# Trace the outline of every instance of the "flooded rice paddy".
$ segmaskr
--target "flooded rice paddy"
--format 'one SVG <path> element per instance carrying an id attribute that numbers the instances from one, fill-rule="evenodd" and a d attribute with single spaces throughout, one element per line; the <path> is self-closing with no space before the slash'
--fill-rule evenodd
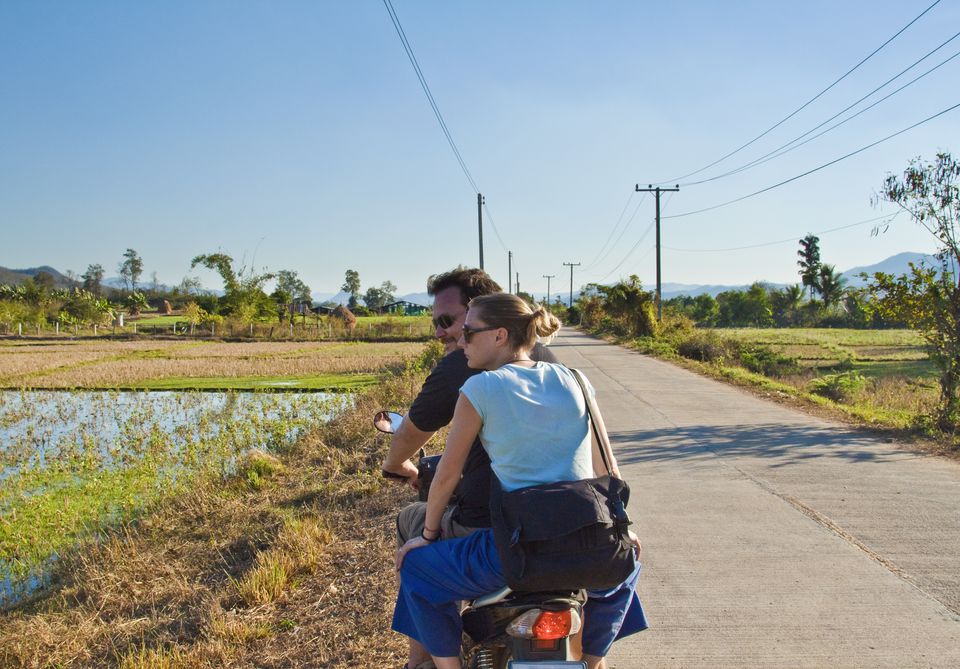
<path id="1" fill-rule="evenodd" d="M 110 523 L 132 517 L 151 502 L 171 492 L 201 473 L 224 476 L 231 474 L 239 457 L 253 449 L 281 451 L 302 431 L 325 421 L 350 398 L 324 393 L 41 391 L 0 391 L 0 606 L 16 600 L 42 584 L 46 569 L 59 552 Z"/>

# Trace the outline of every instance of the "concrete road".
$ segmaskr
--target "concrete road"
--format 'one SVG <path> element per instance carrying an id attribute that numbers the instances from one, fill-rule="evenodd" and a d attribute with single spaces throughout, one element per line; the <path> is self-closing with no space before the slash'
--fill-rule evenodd
<path id="1" fill-rule="evenodd" d="M 594 384 L 622 470 L 632 489 L 630 511 L 645 548 L 640 590 L 652 628 L 616 644 L 609 658 L 611 667 L 960 667 L 960 463 L 917 453 L 838 424 L 829 423 L 664 363 L 565 329 L 550 348 L 565 364 L 582 369 Z"/>

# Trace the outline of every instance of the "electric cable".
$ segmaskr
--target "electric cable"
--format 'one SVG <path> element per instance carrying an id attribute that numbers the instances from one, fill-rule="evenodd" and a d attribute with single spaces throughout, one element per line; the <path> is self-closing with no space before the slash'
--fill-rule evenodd
<path id="1" fill-rule="evenodd" d="M 876 146 L 952 111 L 960 107 L 960 102 L 892 134 L 803 173 L 740 197 L 721 203 L 700 209 L 667 216 L 661 216 L 661 219 L 671 219 L 684 217 L 710 211 L 739 202 L 782 186 L 819 171 Z"/>
<path id="2" fill-rule="evenodd" d="M 935 0 L 932 4 L 863 59 L 828 86 L 788 115 L 763 132 L 741 146 L 709 164 L 694 171 L 679 177 L 658 182 L 658 184 L 674 184 L 704 171 L 743 150 L 768 134 L 807 107 L 826 93 L 869 60 L 903 33 L 938 4 L 942 0 Z"/>
<path id="3" fill-rule="evenodd" d="M 593 265 L 606 248 L 616 231 L 622 221 L 625 214 L 630 205 L 635 194 L 635 191 L 630 191 L 627 202 L 625 204 L 616 222 L 597 255 L 585 265 L 588 267 Z"/>
<path id="4" fill-rule="evenodd" d="M 481 192 L 471 174 L 454 140 L 434 98 L 398 18 L 390 0 L 383 0 L 385 6 L 410 62 L 414 69 L 423 90 L 452 151 L 456 158 L 467 180 L 472 187 L 475 194 Z"/>
<path id="5" fill-rule="evenodd" d="M 788 239 L 779 240 L 742 246 L 712 249 L 693 249 L 664 246 L 662 248 L 677 252 L 690 253 L 718 253 L 752 249 L 778 245 L 788 243 L 796 243 L 797 241 L 795 236 Z M 813 234 L 819 236 L 883 220 L 890 223 L 903 212 L 899 211 L 892 214 L 886 214 L 881 216 L 812 233 Z"/>
<path id="6" fill-rule="evenodd" d="M 901 76 L 937 51 L 960 36 L 959 32 L 950 38 L 902 71 L 856 101 L 813 128 L 775 149 L 741 166 L 715 176 L 696 181 L 681 183 L 680 187 L 688 187 L 710 182 L 745 171 L 755 166 L 768 162 L 808 143 L 837 128 L 880 104 L 930 74 L 959 56 L 959 51 L 915 78 L 851 116 L 802 142 L 798 142 L 865 100 Z"/>
<path id="7" fill-rule="evenodd" d="M 644 193 L 640 200 L 634 208 L 633 212 L 624 224 L 619 234 L 613 242 L 605 252 L 601 249 L 602 254 L 583 267 L 583 271 L 587 271 L 600 264 L 617 248 L 617 245 L 623 237 L 630 225 L 636 217 L 648 194 Z M 613 232 L 611 232 L 611 236 L 616 229 L 616 225 Z"/>

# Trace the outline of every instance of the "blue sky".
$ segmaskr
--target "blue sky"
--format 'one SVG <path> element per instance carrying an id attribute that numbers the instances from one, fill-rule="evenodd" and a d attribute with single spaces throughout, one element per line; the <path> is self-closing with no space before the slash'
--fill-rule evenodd
<path id="1" fill-rule="evenodd" d="M 170 285 L 197 274 L 208 288 L 220 287 L 216 275 L 188 267 L 194 255 L 222 250 L 258 270 L 294 269 L 317 292 L 335 292 L 349 267 L 359 271 L 364 288 L 390 279 L 402 293 L 422 291 L 426 274 L 478 261 L 475 194 L 451 152 L 380 0 L 328 1 L 57 2 L 8 0 L 0 5 L 0 265 L 18 268 L 46 264 L 80 273 L 93 262 L 113 273 L 126 247 L 138 250 L 149 274 Z M 575 284 L 637 274 L 650 287 L 654 282 L 653 198 L 632 193 L 634 185 L 671 180 L 705 166 L 771 127 L 859 62 L 933 2 L 851 1 L 840 2 L 394 2 L 394 7 L 463 158 L 486 199 L 485 266 L 507 285 L 507 251 L 512 250 L 523 290 L 542 292 L 551 273 L 553 291 L 568 286 L 567 262 L 578 262 Z M 896 210 L 870 205 L 887 172 L 901 172 L 911 158 L 960 148 L 960 108 L 847 160 L 767 193 L 713 211 L 663 220 L 663 281 L 722 284 L 796 281 L 796 238 L 820 232 L 822 259 L 842 269 L 871 264 L 902 251 L 931 252 L 935 242 L 903 215 L 873 237 L 869 220 Z M 890 99 L 820 138 L 754 169 L 662 197 L 664 217 L 712 206 L 775 184 L 847 154 L 958 103 L 960 56 Z M 773 150 L 822 122 L 960 31 L 960 2 L 945 0 L 817 101 L 743 151 L 681 183 L 726 172 Z M 958 38 L 849 113 L 855 112 L 960 50 Z"/>

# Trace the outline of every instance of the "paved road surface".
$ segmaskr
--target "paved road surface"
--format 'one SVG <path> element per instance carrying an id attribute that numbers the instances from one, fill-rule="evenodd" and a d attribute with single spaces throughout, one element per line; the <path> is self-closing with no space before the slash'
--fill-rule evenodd
<path id="1" fill-rule="evenodd" d="M 550 348 L 564 363 L 583 369 L 594 385 L 623 471 L 632 489 L 631 511 L 645 548 L 641 593 L 652 625 L 648 631 L 617 644 L 609 657 L 611 667 L 960 667 L 960 463 L 918 454 L 843 426 L 811 417 L 656 360 L 602 342 L 566 328 Z"/>

